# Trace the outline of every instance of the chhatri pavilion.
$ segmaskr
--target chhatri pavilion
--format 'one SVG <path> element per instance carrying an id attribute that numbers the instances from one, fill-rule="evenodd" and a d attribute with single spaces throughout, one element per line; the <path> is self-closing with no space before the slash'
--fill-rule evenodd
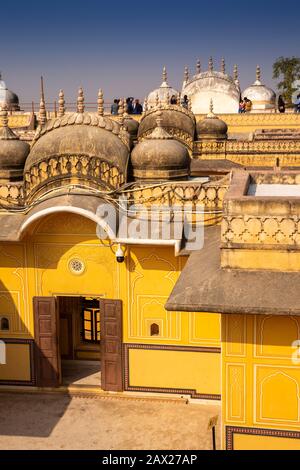
<path id="1" fill-rule="evenodd" d="M 218 72 L 210 58 L 208 71 L 202 71 L 199 60 L 193 77 L 185 68 L 183 87 L 179 92 L 170 85 L 164 68 L 162 85 L 147 95 L 142 116 L 129 115 L 122 99 L 117 117 L 106 113 L 103 92 L 99 90 L 96 110 L 86 113 L 83 88 L 79 88 L 76 111 L 66 109 L 64 91 L 60 90 L 57 113 L 47 112 L 42 90 L 37 129 L 32 130 L 33 117 L 13 107 L 4 82 L 0 82 L 0 226 L 0 291 L 0 388 L 34 390 L 76 390 L 76 374 L 83 378 L 87 366 L 93 369 L 96 381 L 87 385 L 104 393 L 152 393 L 181 395 L 191 402 L 220 403 L 223 449 L 300 449 L 300 372 L 299 368 L 300 322 L 300 114 L 276 112 L 276 95 L 262 80 L 259 66 L 255 81 L 241 92 L 236 65 L 232 76 L 226 72 L 224 59 Z M 252 99 L 251 113 L 238 114 L 240 96 Z M 185 94 L 188 98 L 188 108 L 181 105 Z M 169 103 L 174 94 L 178 104 Z"/>

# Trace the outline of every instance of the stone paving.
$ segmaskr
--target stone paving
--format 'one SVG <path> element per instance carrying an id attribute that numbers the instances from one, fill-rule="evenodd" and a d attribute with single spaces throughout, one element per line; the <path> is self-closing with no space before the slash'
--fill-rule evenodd
<path id="1" fill-rule="evenodd" d="M 63 393 L 41 394 L 0 393 L 0 449 L 112 449 L 149 450 L 153 449 L 170 450 L 179 450 L 211 449 L 211 434 L 207 429 L 209 418 L 215 415 L 220 415 L 221 409 L 219 405 L 186 404 L 182 401 L 172 402 L 146 399 L 118 398 L 103 398 L 72 397 Z M 219 428 L 217 434 L 217 445 L 220 449 L 219 439 L 220 435 Z"/>

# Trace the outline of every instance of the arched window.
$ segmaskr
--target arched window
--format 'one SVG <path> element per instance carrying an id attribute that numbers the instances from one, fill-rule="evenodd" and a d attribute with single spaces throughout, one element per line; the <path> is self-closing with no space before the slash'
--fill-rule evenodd
<path id="1" fill-rule="evenodd" d="M 152 325 L 151 323 L 150 331 L 150 335 L 153 336 L 158 336 L 159 334 L 159 325 L 155 323 L 153 323 Z"/>
<path id="2" fill-rule="evenodd" d="M 9 330 L 9 322 L 8 318 L 4 317 L 1 318 L 1 324 L 0 322 L 1 328 L 1 330 Z"/>

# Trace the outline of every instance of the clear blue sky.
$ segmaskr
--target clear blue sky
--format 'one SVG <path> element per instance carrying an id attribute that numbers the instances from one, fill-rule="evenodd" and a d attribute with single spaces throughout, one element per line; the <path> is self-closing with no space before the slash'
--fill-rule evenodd
<path id="1" fill-rule="evenodd" d="M 160 85 L 162 65 L 166 65 L 170 84 L 177 88 L 181 86 L 184 66 L 188 65 L 193 70 L 198 57 L 207 68 L 208 57 L 212 54 L 218 67 L 221 57 L 225 56 L 227 67 L 231 72 L 234 62 L 239 65 L 241 84 L 243 88 L 254 81 L 256 64 L 261 64 L 263 81 L 274 87 L 272 79 L 272 64 L 278 56 L 300 55 L 299 0 L 239 0 L 184 1 L 154 0 L 149 1 L 125 0 L 79 0 L 24 1 L 2 2 L 0 10 L 1 20 L 0 69 L 9 88 L 18 93 L 22 102 L 37 100 L 39 95 L 39 76 L 44 75 L 47 101 L 54 100 L 60 88 L 64 88 L 67 101 L 73 101 L 76 97 L 78 86 L 83 85 L 87 101 L 96 101 L 98 87 L 103 88 L 106 99 L 123 96 L 136 96 L 142 98 L 152 89 Z"/>

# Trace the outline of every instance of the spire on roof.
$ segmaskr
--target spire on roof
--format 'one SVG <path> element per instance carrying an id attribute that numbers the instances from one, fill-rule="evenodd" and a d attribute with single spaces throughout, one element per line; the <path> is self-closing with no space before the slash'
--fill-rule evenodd
<path id="1" fill-rule="evenodd" d="M 177 105 L 180 106 L 181 104 L 181 94 L 182 93 L 178 92 L 177 101 Z"/>
<path id="2" fill-rule="evenodd" d="M 2 127 L 4 128 L 8 128 L 8 107 L 6 103 L 4 103 L 1 109 L 1 112 L 0 112 Z"/>
<path id="3" fill-rule="evenodd" d="M 84 113 L 85 106 L 84 103 L 84 94 L 83 89 L 81 86 L 78 91 L 77 104 L 77 113 Z"/>
<path id="4" fill-rule="evenodd" d="M 155 102 L 155 106 L 158 107 L 160 103 L 159 96 L 158 92 L 156 92 Z"/>
<path id="5" fill-rule="evenodd" d="M 256 70 L 256 79 L 257 81 L 261 81 L 261 70 L 259 65 L 257 65 Z"/>
<path id="6" fill-rule="evenodd" d="M 226 70 L 225 59 L 224 56 L 221 60 L 221 71 L 224 75 L 226 72 Z"/>
<path id="7" fill-rule="evenodd" d="M 233 77 L 236 82 L 238 79 L 238 68 L 237 64 L 235 64 L 233 70 Z"/>
<path id="8" fill-rule="evenodd" d="M 59 92 L 59 97 L 58 102 L 59 106 L 58 113 L 58 117 L 63 117 L 65 113 L 65 106 L 64 91 L 61 89 Z"/>
<path id="9" fill-rule="evenodd" d="M 4 103 L 1 109 L 0 114 L 0 115 L 2 126 L 0 129 L 0 140 L 19 140 L 19 136 L 15 134 L 12 130 L 8 125 L 8 107 L 6 103 Z"/>
<path id="10" fill-rule="evenodd" d="M 148 109 L 148 101 L 147 97 L 145 97 L 144 102 L 144 111 L 145 113 Z"/>
<path id="11" fill-rule="evenodd" d="M 163 68 L 162 77 L 163 82 L 166 82 L 167 84 L 167 73 L 165 65 Z"/>
<path id="12" fill-rule="evenodd" d="M 104 114 L 104 102 L 103 93 L 102 89 L 99 89 L 98 94 L 97 105 L 98 103 L 98 114 L 99 116 L 103 116 Z"/>
<path id="13" fill-rule="evenodd" d="M 45 103 L 44 90 L 44 83 L 43 78 L 41 75 L 40 86 L 40 92 L 41 96 L 40 99 L 39 118 L 39 122 L 40 126 L 44 126 L 47 120 L 47 116 Z"/>
<path id="14" fill-rule="evenodd" d="M 209 111 L 207 115 L 207 117 L 215 117 L 215 114 L 213 110 L 214 109 L 213 100 L 211 97 L 209 107 Z"/>
<path id="15" fill-rule="evenodd" d="M 166 105 L 169 105 L 170 103 L 170 96 L 169 89 L 166 94 L 166 99 L 165 97 L 166 101 Z"/>
<path id="16" fill-rule="evenodd" d="M 187 82 L 189 81 L 189 70 L 187 66 L 185 66 L 184 73 L 184 81 Z"/>
<path id="17" fill-rule="evenodd" d="M 119 122 L 120 122 L 122 126 L 124 122 L 124 100 L 121 98 L 119 102 L 118 114 L 120 117 Z"/>

